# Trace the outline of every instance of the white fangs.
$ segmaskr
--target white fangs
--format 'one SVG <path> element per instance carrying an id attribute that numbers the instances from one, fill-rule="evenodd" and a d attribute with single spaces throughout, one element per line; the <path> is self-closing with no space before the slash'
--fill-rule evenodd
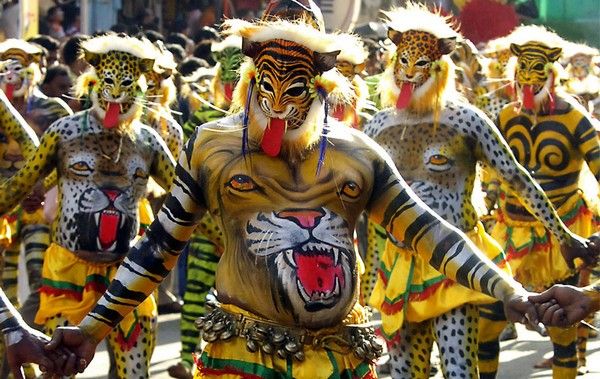
<path id="1" fill-rule="evenodd" d="M 299 279 L 297 279 L 297 288 L 299 288 L 300 292 L 301 295 L 304 301 L 307 302 L 311 301 L 311 298 L 304 288 Z"/>
<path id="2" fill-rule="evenodd" d="M 336 276 L 335 279 L 335 283 L 334 288 L 331 295 L 336 296 L 340 294 L 340 281 L 338 276 Z"/>
<path id="3" fill-rule="evenodd" d="M 285 251 L 286 256 L 288 261 L 293 268 L 297 269 L 297 265 L 294 259 L 294 253 L 293 249 L 289 249 Z"/>
<path id="4" fill-rule="evenodd" d="M 317 250 L 318 251 L 330 252 L 333 256 L 333 265 L 337 266 L 339 262 L 340 250 L 339 248 L 331 246 L 318 243 L 309 242 L 300 246 L 300 247 L 296 248 L 297 251 L 308 252 Z M 293 266 L 296 267 L 296 265 L 292 258 L 293 254 L 289 255 L 291 250 L 286 250 L 285 253 L 288 257 Z"/>
<path id="5" fill-rule="evenodd" d="M 334 262 L 333 261 L 334 266 L 337 266 L 338 264 L 340 252 L 338 248 L 334 247 L 332 249 L 333 254 L 333 258 Z"/>
<path id="6" fill-rule="evenodd" d="M 340 280 L 338 276 L 336 276 L 333 290 L 329 292 L 314 291 L 312 295 L 308 294 L 305 289 L 302 285 L 299 279 L 297 279 L 297 286 L 304 301 L 309 302 L 327 301 L 335 297 L 339 296 L 341 289 Z"/>

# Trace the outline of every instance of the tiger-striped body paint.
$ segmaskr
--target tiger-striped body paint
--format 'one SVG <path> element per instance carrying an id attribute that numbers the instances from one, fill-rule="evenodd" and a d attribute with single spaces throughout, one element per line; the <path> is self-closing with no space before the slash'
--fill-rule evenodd
<path id="1" fill-rule="evenodd" d="M 162 209 L 146 234 L 126 258 L 108 292 L 79 326 L 96 341 L 100 341 L 120 319 L 148 294 L 175 264 L 179 253 L 191 236 L 200 217 L 206 210 L 218 221 L 224 234 L 224 251 L 219 263 L 216 285 L 219 301 L 239 307 L 258 318 L 287 327 L 298 328 L 334 335 L 345 319 L 361 322 L 360 312 L 350 312 L 356 305 L 358 294 L 357 262 L 351 237 L 361 211 L 368 210 L 372 219 L 434 266 L 465 285 L 501 299 L 506 299 L 522 288 L 494 266 L 490 266 L 470 242 L 416 199 L 381 148 L 361 133 L 331 121 L 328 136 L 330 143 L 320 175 L 314 175 L 321 154 L 314 144 L 295 145 L 297 154 L 268 155 L 262 151 L 260 134 L 252 129 L 262 130 L 264 126 L 251 119 L 249 125 L 248 156 L 242 151 L 242 115 L 238 114 L 198 128 L 180 156 L 176 179 Z M 360 375 L 355 369 L 369 363 L 356 358 L 352 353 L 333 352 L 329 347 L 315 348 L 311 359 L 291 361 L 260 353 L 240 352 L 245 357 L 259 357 L 265 363 L 236 364 L 227 347 L 240 341 L 240 336 L 225 336 L 206 345 L 201 360 L 201 375 L 215 376 L 228 372 L 243 376 L 247 368 L 267 370 L 302 378 L 316 372 L 344 373 L 361 377 L 374 374 L 372 367 Z M 286 83 L 291 86 L 309 79 L 301 68 L 296 78 L 289 66 L 300 59 L 282 59 L 286 69 L 268 73 L 269 84 Z M 269 60 L 256 56 L 258 84 L 268 76 L 259 68 Z M 270 31 L 279 27 L 294 28 L 288 22 L 264 23 Z M 299 114 L 315 123 L 311 127 L 322 131 L 322 119 Z M 303 25 L 303 36 L 312 37 L 329 38 L 324 34 L 316 34 Z M 313 359 L 330 362 L 331 367 L 314 367 Z M 281 102 L 281 93 L 272 92 L 273 108 Z M 255 94 L 255 100 L 266 98 L 267 87 Z M 289 104 L 302 104 L 302 92 L 297 90 L 297 98 Z M 304 125 L 285 133 L 307 132 Z M 296 57 L 300 49 L 287 50 L 287 55 Z M 316 99 L 311 107 L 320 109 L 323 105 Z M 218 362 L 227 363 L 227 370 L 220 367 Z"/>

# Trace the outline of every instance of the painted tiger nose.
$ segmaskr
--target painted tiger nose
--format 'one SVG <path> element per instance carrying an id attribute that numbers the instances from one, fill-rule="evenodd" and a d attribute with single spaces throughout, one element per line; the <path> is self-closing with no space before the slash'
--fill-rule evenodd
<path id="1" fill-rule="evenodd" d="M 325 215 L 324 211 L 321 209 L 301 209 L 299 210 L 287 210 L 279 212 L 277 215 L 280 218 L 287 219 L 297 224 L 303 228 L 307 229 L 311 229 L 315 227 L 320 219 Z"/>
<path id="2" fill-rule="evenodd" d="M 119 193 L 119 191 L 115 190 L 103 189 L 102 192 L 108 197 L 111 202 L 114 202 L 117 197 L 118 197 Z"/>

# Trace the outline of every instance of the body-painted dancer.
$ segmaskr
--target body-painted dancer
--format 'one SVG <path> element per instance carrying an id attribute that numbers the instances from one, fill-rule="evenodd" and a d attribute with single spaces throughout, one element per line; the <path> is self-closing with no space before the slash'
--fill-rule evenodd
<path id="1" fill-rule="evenodd" d="M 513 67 L 516 91 L 520 102 L 505 105 L 499 116 L 498 126 L 518 161 L 531 173 L 550 199 L 563 221 L 574 233 L 586 237 L 595 232 L 594 217 L 583 198 L 578 182 L 583 167 L 586 163 L 597 182 L 600 178 L 600 147 L 593 121 L 583 107 L 567 95 L 558 91 L 558 61 L 564 41 L 558 36 L 542 27 L 526 26 L 519 28 L 509 36 L 511 41 L 510 50 L 516 57 Z M 502 185 L 499 200 L 499 208 L 492 236 L 501 243 L 511 260 L 517 280 L 538 291 L 560 281 L 568 281 L 576 275 L 575 269 L 561 256 L 560 241 L 540 222 L 531 214 L 534 209 Z M 573 378 L 577 375 L 576 340 L 576 327 L 562 329 L 549 328 L 549 334 L 554 345 L 553 378 Z"/>
<path id="2" fill-rule="evenodd" d="M 41 138 L 38 150 L 16 174 L 1 185 L 0 210 L 8 209 L 23 198 L 24 194 L 40 179 L 56 168 L 58 175 L 58 214 L 53 224 L 52 243 L 45 255 L 42 277 L 41 304 L 35 321 L 44 325 L 49 333 L 59 326 L 78 323 L 104 291 L 138 231 L 138 203 L 145 194 L 147 180 L 151 175 L 162 188 L 168 188 L 174 176 L 174 161 L 166 145 L 155 131 L 139 122 L 142 109 L 138 103 L 146 89 L 145 73 L 151 71 L 155 60 L 154 47 L 147 41 L 109 35 L 88 40 L 81 44 L 85 58 L 93 67 L 79 78 L 78 93 L 90 95 L 93 104 L 91 109 L 59 120 L 51 125 Z M 108 340 L 116 357 L 117 373 L 120 378 L 147 377 L 150 359 L 154 346 L 156 322 L 156 307 L 153 297 L 144 300 L 110 335 Z"/>
<path id="3" fill-rule="evenodd" d="M 390 107 L 378 113 L 366 127 L 366 132 L 390 154 L 400 172 L 420 199 L 447 221 L 461 230 L 493 261 L 501 267 L 506 265 L 505 256 L 500 246 L 485 232 L 472 203 L 477 163 L 483 162 L 500 173 L 513 191 L 520 194 L 535 214 L 563 243 L 576 249 L 584 245 L 583 240 L 569 231 L 558 216 L 541 189 L 517 161 L 491 120 L 481 111 L 460 99 L 455 88 L 454 73 L 455 67 L 448 55 L 453 51 L 458 35 L 443 17 L 416 4 L 386 12 L 389 37 L 397 47 L 394 58 L 381 79 L 382 105 Z M 494 300 L 465 288 L 448 278 L 402 243 L 391 238 L 381 259 L 378 281 L 370 302 L 382 312 L 382 331 L 388 340 L 394 378 L 429 378 L 429 355 L 434 339 L 439 347 L 444 376 L 476 378 L 479 374 L 477 354 L 479 350 L 479 370 L 482 378 L 494 378 L 497 370 L 499 346 L 498 337 L 505 325 L 501 304 L 491 304 Z M 478 348 L 478 319 L 481 323 Z M 477 309 L 476 304 L 488 304 Z"/>

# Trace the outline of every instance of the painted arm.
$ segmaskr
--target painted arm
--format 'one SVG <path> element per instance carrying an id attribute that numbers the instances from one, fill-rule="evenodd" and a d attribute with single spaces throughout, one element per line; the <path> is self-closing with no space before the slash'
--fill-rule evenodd
<path id="1" fill-rule="evenodd" d="M 60 120 L 50 127 L 40 140 L 40 145 L 36 152 L 30 157 L 22 168 L 15 174 L 5 181 L 0 184 L 0 213 L 4 213 L 12 209 L 19 203 L 29 194 L 40 177 L 44 177 L 54 168 L 59 137 Z"/>
<path id="2" fill-rule="evenodd" d="M 599 121 L 595 119 L 591 119 L 584 115 L 582 117 L 575 129 L 575 136 L 579 150 L 591 171 L 595 177 L 597 182 L 600 182 L 600 143 L 594 123 L 598 123 Z"/>
<path id="3" fill-rule="evenodd" d="M 190 238 L 199 220 L 205 212 L 204 199 L 197 175 L 200 170 L 192 159 L 193 155 L 195 136 L 193 136 L 180 156 L 179 162 L 175 170 L 176 174 L 171 190 L 168 194 L 156 218 L 145 235 L 131 250 L 120 266 L 116 275 L 105 294 L 90 313 L 80 322 L 80 327 L 84 333 L 96 343 L 106 336 L 118 323 L 153 291 L 176 264 L 179 254 Z"/>
<path id="4" fill-rule="evenodd" d="M 421 201 L 404 181 L 391 160 L 381 148 L 375 146 L 381 156 L 376 161 L 374 169 L 375 183 L 369 206 L 369 217 L 384 227 L 393 237 L 402 242 L 430 263 L 434 268 L 450 278 L 467 287 L 504 301 L 511 297 L 525 292 L 521 285 L 515 281 L 484 256 L 464 234 L 442 219 Z"/>
<path id="5" fill-rule="evenodd" d="M 579 238 L 571 232 L 562 221 L 546 195 L 540 186 L 517 160 L 506 141 L 491 120 L 482 112 L 478 110 L 471 110 L 471 123 L 461 125 L 462 131 L 465 135 L 476 138 L 475 151 L 479 159 L 484 160 L 488 166 L 496 171 L 498 177 L 505 182 L 514 193 L 519 195 L 519 197 L 538 220 L 557 237 L 561 244 L 569 244 L 574 239 Z"/>
<path id="6" fill-rule="evenodd" d="M 155 153 L 154 159 L 150 170 L 150 174 L 153 178 L 164 190 L 168 191 L 171 187 L 175 173 L 175 161 L 166 143 L 157 132 L 150 128 L 146 128 L 151 134 L 151 139 L 152 147 Z"/>

